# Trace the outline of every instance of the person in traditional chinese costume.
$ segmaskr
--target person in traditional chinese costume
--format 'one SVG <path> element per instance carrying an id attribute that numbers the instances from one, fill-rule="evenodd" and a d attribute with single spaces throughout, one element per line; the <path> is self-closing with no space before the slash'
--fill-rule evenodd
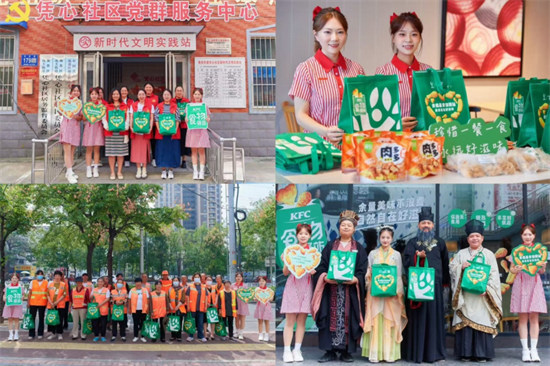
<path id="1" fill-rule="evenodd" d="M 317 268 L 313 280 L 314 292 L 312 302 L 312 314 L 318 328 L 319 348 L 326 352 L 318 362 L 327 362 L 336 360 L 337 352 L 340 352 L 340 360 L 346 362 L 352 362 L 353 358 L 351 354 L 355 352 L 359 341 L 363 333 L 364 304 L 365 292 L 365 277 L 367 266 L 367 257 L 365 249 L 352 238 L 358 221 L 358 216 L 354 211 L 346 210 L 340 214 L 339 225 L 340 237 L 328 243 L 322 251 L 321 263 Z M 341 283 L 334 280 L 328 279 L 329 267 L 331 257 L 335 251 L 356 252 L 355 268 L 352 279 Z"/>
<path id="2" fill-rule="evenodd" d="M 434 216 L 430 207 L 422 207 L 420 212 L 417 236 L 408 241 L 403 256 L 404 273 L 408 276 L 408 268 L 415 265 L 418 256 L 422 267 L 427 257 L 429 267 L 435 268 L 435 278 L 434 301 L 420 302 L 406 301 L 406 307 L 408 323 L 404 333 L 402 345 L 402 358 L 409 362 L 433 362 L 444 359 L 446 355 L 445 344 L 445 315 L 444 310 L 443 287 L 450 284 L 449 271 L 449 258 L 445 240 L 435 236 L 434 223 Z"/>
<path id="3" fill-rule="evenodd" d="M 492 251 L 483 247 L 484 231 L 483 222 L 476 220 L 470 220 L 465 227 L 469 247 L 459 251 L 454 257 L 450 265 L 450 274 L 453 293 L 452 300 L 452 307 L 455 312 L 452 323 L 452 329 L 455 333 L 455 356 L 465 361 L 485 362 L 495 357 L 494 344 L 494 337 L 498 334 L 497 327 L 502 317 L 502 299 L 499 273 L 496 258 Z M 463 290 L 462 282 L 465 271 L 474 261 L 490 265 L 490 270 L 486 290 L 481 295 Z"/>

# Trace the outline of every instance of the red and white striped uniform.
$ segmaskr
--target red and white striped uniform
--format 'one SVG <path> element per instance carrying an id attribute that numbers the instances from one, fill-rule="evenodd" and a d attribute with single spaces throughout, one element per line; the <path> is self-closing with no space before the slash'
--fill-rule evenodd
<path id="1" fill-rule="evenodd" d="M 289 96 L 293 99 L 297 97 L 309 102 L 309 116 L 322 125 L 328 127 L 337 125 L 341 108 L 344 85 L 343 80 L 344 77 L 354 77 L 365 74 L 364 69 L 359 64 L 348 59 L 340 54 L 339 61 L 335 64 L 319 50 L 314 56 L 299 64 L 295 72 L 292 86 L 289 92 Z"/>
<path id="2" fill-rule="evenodd" d="M 418 62 L 416 58 L 413 61 L 412 65 L 409 65 L 400 60 L 395 54 L 393 59 L 388 63 L 376 69 L 375 74 L 388 75 L 397 75 L 399 80 L 399 91 L 401 111 L 401 117 L 409 117 L 411 112 L 412 82 L 412 71 L 425 71 L 432 66 Z"/>

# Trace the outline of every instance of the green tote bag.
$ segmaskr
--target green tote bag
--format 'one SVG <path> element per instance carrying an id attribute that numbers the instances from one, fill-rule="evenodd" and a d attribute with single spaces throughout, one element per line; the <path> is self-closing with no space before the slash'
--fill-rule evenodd
<path id="1" fill-rule="evenodd" d="M 472 293 L 477 294 L 483 294 L 486 290 L 489 279 L 491 269 L 491 265 L 485 264 L 485 256 L 480 256 L 481 252 L 471 261 L 468 261 L 472 264 L 464 270 L 461 285 L 462 290 Z M 477 258 L 483 258 L 483 263 L 477 262 Z"/>
<path id="2" fill-rule="evenodd" d="M 416 266 L 409 267 L 408 286 L 407 298 L 411 300 L 419 302 L 426 301 L 430 301 L 434 300 L 435 278 L 435 269 L 428 266 L 428 259 L 426 256 L 423 268 L 419 265 L 420 261 L 420 257 L 417 256 Z"/>
<path id="3" fill-rule="evenodd" d="M 446 68 L 442 70 L 429 69 L 425 71 L 413 71 L 413 81 L 411 105 L 411 116 L 416 117 L 419 122 L 414 131 L 422 131 L 427 130 L 433 123 L 448 123 L 453 121 L 457 121 L 462 124 L 466 124 L 470 119 L 469 108 L 463 76 L 461 70 L 453 70 Z"/>
<path id="4" fill-rule="evenodd" d="M 389 297 L 396 296 L 397 290 L 397 267 L 393 265 L 387 265 L 389 264 L 373 264 L 371 268 L 372 272 L 371 279 L 371 296 L 376 297 Z"/>
<path id="5" fill-rule="evenodd" d="M 399 99 L 399 83 L 397 75 L 380 75 L 368 76 L 361 75 L 344 79 L 344 90 L 338 126 L 347 133 L 353 133 L 367 130 L 388 131 L 401 131 L 402 129 L 400 104 Z"/>

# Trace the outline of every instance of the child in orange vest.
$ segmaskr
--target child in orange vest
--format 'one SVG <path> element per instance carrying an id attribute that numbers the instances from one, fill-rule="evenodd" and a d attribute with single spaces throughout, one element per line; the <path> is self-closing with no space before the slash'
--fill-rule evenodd
<path id="1" fill-rule="evenodd" d="M 106 343 L 106 335 L 107 319 L 109 310 L 110 294 L 111 294 L 108 288 L 104 286 L 104 280 L 101 276 L 97 281 L 97 287 L 92 291 L 91 298 L 91 302 L 96 303 L 100 313 L 100 317 L 97 319 L 92 319 L 92 327 L 94 335 L 93 341 L 96 342 L 99 340 L 99 335 L 101 335 L 101 341 Z"/>
<path id="2" fill-rule="evenodd" d="M 167 310 L 170 304 L 169 299 L 166 292 L 162 291 L 162 283 L 159 279 L 155 283 L 155 291 L 151 292 L 151 302 L 152 306 L 151 315 L 151 320 L 159 322 L 160 326 L 160 341 L 165 344 L 165 331 L 164 320 L 167 315 Z M 152 339 L 152 342 L 156 342 L 156 339 Z"/>
<path id="3" fill-rule="evenodd" d="M 228 329 L 228 335 L 230 339 L 237 340 L 233 336 L 233 320 L 237 315 L 238 304 L 237 301 L 236 291 L 231 289 L 231 281 L 226 280 L 224 284 L 224 289 L 219 291 L 218 298 L 218 307 L 220 316 L 223 320 Z M 227 340 L 227 337 L 223 337 L 223 340 Z"/>
<path id="4" fill-rule="evenodd" d="M 273 318 L 273 310 L 269 301 L 265 303 L 265 304 L 259 301 L 256 304 L 254 316 L 258 321 L 259 341 L 269 341 L 269 323 Z M 266 289 L 267 279 L 265 276 L 259 276 L 259 289 Z M 265 333 L 262 333 L 263 327 L 265 325 Z"/>

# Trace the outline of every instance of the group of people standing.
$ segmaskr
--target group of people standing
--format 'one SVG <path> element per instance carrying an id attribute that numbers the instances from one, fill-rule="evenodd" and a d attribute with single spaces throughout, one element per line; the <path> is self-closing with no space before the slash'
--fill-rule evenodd
<path id="1" fill-rule="evenodd" d="M 162 169 L 161 179 L 174 179 L 174 169 L 180 167 L 187 168 L 186 156 L 191 156 L 194 180 L 204 180 L 206 159 L 206 148 L 211 147 L 207 129 L 196 129 L 188 130 L 186 108 L 190 101 L 184 96 L 185 92 L 182 86 L 176 87 L 174 96 L 168 88 L 163 91 L 161 99 L 153 93 L 154 87 L 150 82 L 137 92 L 136 100 L 130 99 L 128 87 L 114 88 L 107 97 L 101 87 L 97 87 L 89 89 L 89 101 L 95 105 L 104 104 L 106 112 L 101 121 L 89 121 L 81 110 L 71 118 L 63 116 L 60 129 L 60 141 L 63 145 L 67 181 L 71 183 L 78 183 L 78 177 L 73 170 L 75 148 L 81 145 L 86 147 L 86 175 L 87 179 L 99 177 L 100 155 L 101 146 L 105 146 L 105 154 L 108 158 L 111 180 L 124 179 L 122 172 L 125 158 L 136 164 L 136 179 L 144 179 L 148 177 L 147 166 L 149 162 Z M 163 114 L 173 115 L 178 126 L 174 135 L 160 134 L 159 116 Z M 149 122 L 149 132 L 134 132 L 134 116 L 135 112 L 145 112 Z M 119 115 L 122 110 L 124 117 L 124 131 L 110 131 L 108 122 L 111 115 Z M 69 100 L 81 99 L 82 91 L 79 85 L 70 86 Z M 203 103 L 203 89 L 195 88 L 192 94 L 193 103 Z M 207 121 L 210 121 L 210 112 L 207 107 Z M 81 139 L 81 122 L 84 127 Z"/>
<path id="2" fill-rule="evenodd" d="M 237 296 L 237 289 L 246 288 L 241 272 L 236 273 L 234 285 L 228 280 L 223 281 L 221 274 L 214 277 L 201 273 L 194 273 L 189 284 L 187 276 L 169 278 L 168 270 L 163 271 L 161 279 L 149 284 L 146 272 L 136 278 L 134 287 L 130 288 L 121 273 L 116 276 L 116 282 L 110 284 L 107 277 L 100 277 L 94 286 L 86 272 L 75 279 L 76 286 L 71 289 L 70 283 L 60 270 L 55 271 L 52 281 L 45 279 L 43 270 L 37 270 L 35 279 L 30 284 L 27 299 L 27 311 L 35 325 L 28 330 L 28 339 L 42 338 L 63 340 L 63 331 L 68 328 L 68 313 L 72 316 L 73 327 L 70 333 L 73 340 L 79 339 L 86 340 L 88 333 L 93 333 L 93 342 L 107 342 L 106 335 L 108 325 L 112 332 L 111 343 L 119 337 L 125 343 L 129 316 L 133 321 L 133 342 L 148 342 L 142 331 L 144 322 L 148 320 L 159 323 L 160 342 L 166 342 L 166 327 L 169 315 L 179 317 L 179 331 L 170 331 L 170 341 L 182 342 L 182 331 L 188 333 L 186 341 L 194 342 L 196 333 L 198 341 L 205 342 L 215 339 L 215 323 L 207 322 L 207 310 L 214 307 L 228 334 L 221 339 L 243 340 L 246 317 L 249 313 L 248 304 Z M 269 321 L 273 319 L 271 304 L 258 302 L 254 316 L 258 319 L 258 340 L 269 341 Z M 23 315 L 23 305 L 4 306 L 3 317 L 8 319 L 9 331 L 8 341 L 19 341 L 19 322 Z M 5 302 L 7 289 L 18 289 L 22 300 L 26 295 L 17 274 L 12 274 L 10 283 L 4 292 Z M 46 334 L 44 334 L 46 313 L 50 310 L 57 310 L 58 325 L 48 325 Z M 184 323 L 189 320 L 194 321 L 195 326 L 192 334 L 184 329 Z M 99 311 L 98 316 L 90 317 L 91 304 Z M 260 288 L 266 288 L 266 277 L 261 277 L 259 281 Z M 119 314 L 115 321 L 114 308 L 122 309 L 123 316 Z M 91 331 L 86 329 L 87 319 L 91 319 Z M 262 330 L 265 323 L 265 334 Z"/>
<path id="3" fill-rule="evenodd" d="M 466 361 L 484 362 L 495 357 L 494 340 L 502 315 L 502 296 L 497 262 L 494 253 L 483 246 L 484 223 L 473 219 L 465 225 L 468 247 L 458 251 L 450 263 L 446 242 L 435 235 L 433 214 L 430 207 L 423 207 L 420 212 L 417 235 L 408 241 L 402 255 L 392 247 L 394 228 L 390 226 L 380 226 L 378 233 L 379 247 L 368 254 L 353 238 L 359 218 L 355 212 L 347 210 L 339 215 L 339 238 L 328 243 L 323 250 L 319 266 L 298 280 L 284 265 L 283 274 L 288 276 L 283 295 L 281 310 L 285 317 L 283 362 L 303 362 L 301 350 L 307 316 L 311 314 L 318 328 L 318 346 L 325 352 L 318 362 L 326 362 L 338 360 L 351 363 L 358 347 L 362 348 L 361 355 L 371 362 L 393 362 L 401 359 L 416 363 L 441 361 L 447 357 L 445 343 L 446 338 L 444 300 L 444 288 L 450 286 L 453 313 L 451 328 L 455 335 L 454 353 L 457 358 Z M 519 313 L 519 329 L 524 361 L 541 361 L 537 351 L 539 313 L 546 313 L 546 306 L 540 274 L 546 270 L 543 266 L 533 278 L 521 271 L 521 266 L 511 265 L 511 271 L 518 274 L 512 290 L 511 312 Z M 408 300 L 409 269 L 417 264 L 434 269 L 433 300 L 420 302 Z M 383 264 L 396 267 L 396 295 L 387 297 L 373 294 L 373 266 Z M 331 258 L 335 251 L 356 253 L 353 279 L 344 282 L 329 279 L 328 275 Z M 490 266 L 485 293 L 477 294 L 462 288 L 462 279 L 466 268 L 477 262 Z M 296 230 L 299 245 L 307 249 L 312 230 L 308 224 L 299 224 Z M 520 231 L 524 246 L 533 246 L 536 233 L 534 225 L 523 225 Z M 527 339 L 527 324 L 530 320 L 530 350 Z M 290 350 L 296 324 L 295 347 Z"/>

